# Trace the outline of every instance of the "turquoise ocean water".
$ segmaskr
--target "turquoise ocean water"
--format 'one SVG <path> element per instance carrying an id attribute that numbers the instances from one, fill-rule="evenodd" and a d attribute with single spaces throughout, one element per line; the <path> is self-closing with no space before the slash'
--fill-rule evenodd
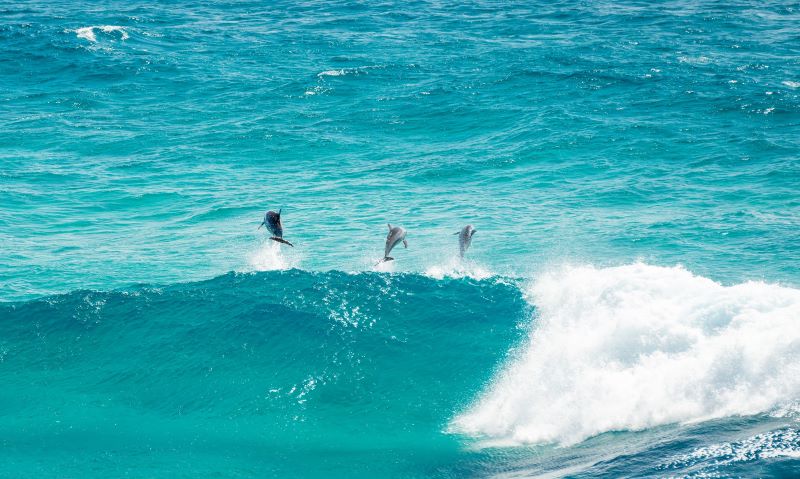
<path id="1" fill-rule="evenodd" d="M 33 1 L 0 3 L 0 477 L 365 477 L 799 477 L 800 466 L 800 4 L 788 2 L 253 2 Z M 387 222 L 407 228 L 409 248 L 393 251 L 396 261 L 375 267 L 382 254 Z M 266 209 L 280 209 L 289 248 L 270 241 L 258 226 Z M 478 230 L 465 260 L 459 261 L 456 231 L 470 222 Z"/>

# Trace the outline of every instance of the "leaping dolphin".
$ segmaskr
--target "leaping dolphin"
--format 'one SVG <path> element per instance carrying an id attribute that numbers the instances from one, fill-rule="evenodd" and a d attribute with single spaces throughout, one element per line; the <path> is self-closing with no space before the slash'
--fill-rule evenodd
<path id="1" fill-rule="evenodd" d="M 409 247 L 406 240 L 406 231 L 404 228 L 397 226 L 394 227 L 390 224 L 388 224 L 389 232 L 385 244 L 385 257 L 380 261 L 378 263 L 395 260 L 388 255 L 396 245 L 402 242 L 405 248 Z"/>
<path id="2" fill-rule="evenodd" d="M 281 213 L 281 208 L 277 213 L 273 211 L 267 211 L 261 224 L 258 228 L 265 226 L 272 235 L 271 240 L 288 245 L 293 247 L 293 244 L 283 239 L 283 230 L 280 217 Z"/>
<path id="3" fill-rule="evenodd" d="M 472 237 L 476 231 L 472 225 L 468 225 L 463 227 L 460 232 L 454 234 L 459 236 L 459 241 L 460 257 L 462 258 L 471 245 Z"/>

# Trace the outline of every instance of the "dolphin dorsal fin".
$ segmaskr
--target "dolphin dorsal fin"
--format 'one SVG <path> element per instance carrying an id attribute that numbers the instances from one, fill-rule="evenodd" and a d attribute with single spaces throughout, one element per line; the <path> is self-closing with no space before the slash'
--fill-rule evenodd
<path id="1" fill-rule="evenodd" d="M 388 227 L 391 232 L 392 229 L 392 225 L 389 223 L 387 223 Z"/>
<path id="2" fill-rule="evenodd" d="M 278 215 L 279 217 L 281 214 L 282 208 L 279 208 Z"/>

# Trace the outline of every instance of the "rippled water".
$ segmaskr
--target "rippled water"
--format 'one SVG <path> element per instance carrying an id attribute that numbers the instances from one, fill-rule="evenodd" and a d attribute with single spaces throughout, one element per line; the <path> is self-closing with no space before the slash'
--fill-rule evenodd
<path id="1" fill-rule="evenodd" d="M 216 2 L 212 4 L 36 1 L 0 5 L 0 363 L 3 475 L 24 476 L 224 477 L 358 475 L 365 477 L 447 477 L 548 474 L 579 477 L 790 477 L 799 474 L 796 411 L 800 395 L 799 300 L 800 182 L 800 5 L 780 2 L 468 3 Z M 282 208 L 287 248 L 271 242 L 257 229 L 265 210 Z M 395 262 L 380 265 L 387 222 L 407 228 L 409 248 L 394 251 Z M 469 222 L 478 228 L 465 262 L 459 261 L 455 232 Z"/>

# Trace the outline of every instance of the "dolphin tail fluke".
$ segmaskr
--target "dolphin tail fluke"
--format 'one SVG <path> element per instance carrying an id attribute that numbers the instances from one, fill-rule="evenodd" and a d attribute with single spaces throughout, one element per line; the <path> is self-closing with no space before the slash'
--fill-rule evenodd
<path id="1" fill-rule="evenodd" d="M 271 240 L 288 245 L 289 246 L 293 247 L 293 244 L 287 241 L 282 238 L 276 237 L 272 236 L 274 237 L 270 237 Z"/>

